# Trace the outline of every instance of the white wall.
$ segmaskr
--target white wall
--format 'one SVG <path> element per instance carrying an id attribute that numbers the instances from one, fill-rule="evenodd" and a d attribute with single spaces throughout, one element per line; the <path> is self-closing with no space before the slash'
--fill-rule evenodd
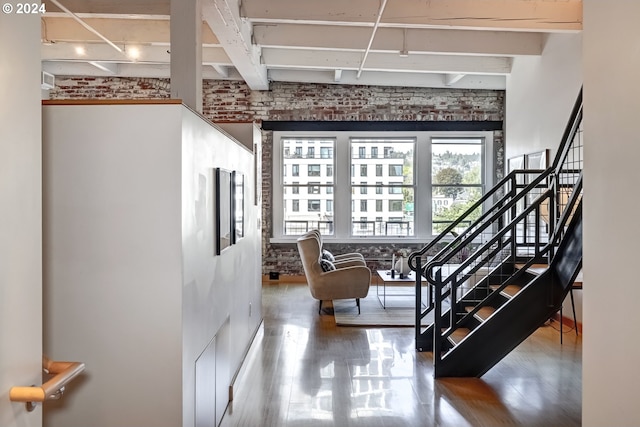
<path id="1" fill-rule="evenodd" d="M 185 109 L 183 113 L 182 198 L 182 219 L 184 274 L 183 302 L 184 308 L 184 415 L 183 426 L 194 426 L 193 412 L 195 387 L 195 361 L 216 335 L 216 380 L 220 388 L 216 398 L 222 407 L 218 409 L 217 418 L 226 405 L 220 399 L 227 398 L 231 378 L 239 367 L 249 343 L 261 320 L 261 234 L 257 227 L 259 206 L 254 206 L 254 168 L 253 153 L 244 146 L 233 141 L 206 121 Z M 242 172 L 245 179 L 245 237 L 218 256 L 214 256 L 213 210 L 213 169 L 217 167 Z M 250 131 L 253 125 L 247 124 Z"/>
<path id="2" fill-rule="evenodd" d="M 505 159 L 550 148 L 550 160 L 552 160 L 558 147 L 582 83 L 582 34 L 555 34 L 547 37 L 542 56 L 538 57 L 518 57 L 514 61 L 511 75 L 507 79 L 505 125 Z"/>
<path id="3" fill-rule="evenodd" d="M 613 2 L 603 2 L 599 0 L 584 0 L 584 61 L 585 143 L 584 276 L 586 283 L 584 301 L 585 333 L 583 343 L 583 426 L 631 426 L 639 424 L 638 385 L 637 363 L 640 358 L 640 343 L 637 338 L 638 332 L 640 289 L 638 285 L 638 246 L 640 231 L 635 219 L 640 209 L 640 198 L 636 197 L 637 186 L 640 181 L 638 130 L 640 107 L 640 90 L 637 83 L 640 72 L 640 27 L 637 22 L 640 15 L 640 3 L 635 0 L 620 0 Z"/>
<path id="4" fill-rule="evenodd" d="M 507 79 L 505 126 L 505 159 L 548 149 L 550 165 L 554 158 L 582 84 L 582 34 L 555 34 L 546 38 L 542 57 L 524 57 L 516 58 L 511 75 Z M 579 323 L 582 323 L 582 291 L 576 290 L 574 294 L 576 314 Z M 563 307 L 563 317 L 572 319 L 570 298 L 566 298 Z"/>
<path id="5" fill-rule="evenodd" d="M 45 347 L 54 358 L 83 360 L 87 366 L 87 375 L 69 390 L 71 396 L 60 404 L 49 405 L 44 417 L 49 427 L 121 427 L 166 427 L 204 425 L 196 422 L 195 408 L 216 408 L 216 417 L 220 419 L 228 401 L 230 384 L 261 321 L 261 244 L 257 218 L 260 207 L 254 205 L 254 168 L 253 153 L 218 130 L 211 123 L 181 105 L 49 105 L 44 107 L 45 329 Z M 216 167 L 242 172 L 245 177 L 245 237 L 216 257 L 214 253 L 214 173 Z"/>
<path id="6" fill-rule="evenodd" d="M 38 427 L 42 425 L 42 413 L 40 405 L 34 412 L 27 412 L 23 403 L 13 403 L 9 401 L 8 393 L 12 386 L 28 386 L 41 383 L 42 331 L 41 200 L 41 160 L 40 79 L 40 17 L 36 15 L 19 15 L 0 13 L 0 267 L 0 425 L 4 427 Z"/>
<path id="7" fill-rule="evenodd" d="M 78 360 L 86 363 L 86 375 L 68 388 L 68 394 L 62 402 L 46 405 L 45 424 L 52 427 L 153 426 L 176 427 L 181 423 L 182 312 L 181 295 L 181 189 L 180 140 L 181 106 L 97 105 L 93 106 L 47 106 L 43 107 L 44 207 L 44 278 L 45 350 L 55 360 Z"/>

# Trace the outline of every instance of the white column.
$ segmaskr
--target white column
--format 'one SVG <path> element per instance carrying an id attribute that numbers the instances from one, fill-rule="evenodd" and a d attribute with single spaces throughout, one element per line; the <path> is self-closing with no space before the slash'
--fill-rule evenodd
<path id="1" fill-rule="evenodd" d="M 640 410 L 637 397 L 638 383 L 637 364 L 640 357 L 640 343 L 637 338 L 637 327 L 640 316 L 637 303 L 640 297 L 638 282 L 638 243 L 640 239 L 640 228 L 637 223 L 640 201 L 636 193 L 640 180 L 638 132 L 638 113 L 640 109 L 640 92 L 637 84 L 640 71 L 640 28 L 637 22 L 640 15 L 640 3 L 635 0 L 619 0 L 612 2 L 585 0 L 583 41 L 584 93 L 584 277 L 583 316 L 585 328 L 583 342 L 583 381 L 582 424 L 586 427 L 609 425 L 623 426 L 638 425 Z"/>
<path id="2" fill-rule="evenodd" d="M 42 169 L 40 68 L 40 16 L 33 14 L 17 14 L 15 8 L 16 2 L 8 2 L 0 17 L 0 121 L 0 370 L 0 425 L 8 427 L 28 426 L 37 427 L 42 426 L 42 405 L 32 412 L 27 412 L 25 404 L 10 402 L 8 396 L 11 386 L 41 385 L 42 325 Z M 13 5 L 12 11 L 7 5 Z"/>
<path id="3" fill-rule="evenodd" d="M 171 19 L 170 23 L 171 57 L 171 98 L 182 99 L 184 104 L 201 113 L 202 109 L 202 51 L 201 34 L 202 23 L 201 0 L 171 0 Z"/>

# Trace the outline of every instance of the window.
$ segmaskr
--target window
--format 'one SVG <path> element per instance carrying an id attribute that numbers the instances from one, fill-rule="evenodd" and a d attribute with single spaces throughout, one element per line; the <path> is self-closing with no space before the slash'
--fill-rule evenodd
<path id="1" fill-rule="evenodd" d="M 282 153 L 279 160 L 292 176 L 283 175 L 281 179 L 280 194 L 285 209 L 281 209 L 283 219 L 282 226 L 282 233 L 286 235 L 299 235 L 301 230 L 320 228 L 324 234 L 331 234 L 333 227 L 328 225 L 333 223 L 333 196 L 334 185 L 333 178 L 335 139 L 331 138 L 284 138 L 279 141 L 278 152 Z"/>
<path id="2" fill-rule="evenodd" d="M 320 194 L 320 188 L 319 183 L 313 182 L 311 182 L 308 188 L 308 194 Z"/>
<path id="3" fill-rule="evenodd" d="M 432 138 L 431 142 L 432 152 L 431 158 L 432 168 L 431 172 L 432 200 L 432 233 L 436 234 L 442 231 L 458 217 L 459 212 L 467 211 L 469 207 L 482 197 L 484 187 L 483 172 L 483 140 L 479 138 Z M 472 221 L 478 218 L 483 213 L 480 206 L 469 219 Z"/>
<path id="4" fill-rule="evenodd" d="M 402 201 L 398 200 L 389 200 L 389 211 L 392 212 L 401 212 L 402 210 Z"/>
<path id="5" fill-rule="evenodd" d="M 319 212 L 320 210 L 320 200 L 313 199 L 315 200 L 309 200 L 308 203 L 308 211 L 311 212 Z"/>
<path id="6" fill-rule="evenodd" d="M 388 193 L 391 194 L 402 194 L 402 183 L 392 183 L 392 186 L 389 187 L 389 189 Z"/>
<path id="7" fill-rule="evenodd" d="M 405 238 L 412 242 L 427 242 L 447 226 L 482 195 L 491 182 L 494 169 L 492 161 L 494 157 L 492 132 L 324 132 L 308 131 L 300 134 L 275 131 L 273 135 L 274 154 L 272 194 L 273 239 L 287 242 L 299 235 L 299 229 L 320 228 L 328 238 L 337 242 L 348 241 L 353 237 L 386 239 Z M 419 176 L 422 190 L 418 191 L 416 183 Z M 310 152 L 315 153 L 315 158 L 306 158 Z M 334 177 L 340 180 L 341 185 L 336 184 Z"/>
<path id="8" fill-rule="evenodd" d="M 399 165 L 393 164 L 395 165 L 389 165 L 389 176 L 393 176 L 395 177 L 399 176 L 403 176 L 402 166 L 404 165 L 400 164 Z"/>
<path id="9" fill-rule="evenodd" d="M 383 212 L 382 207 L 383 200 L 389 200 L 394 202 L 394 207 L 400 206 L 400 212 L 407 211 L 407 222 L 413 224 L 412 210 L 408 208 L 404 209 L 405 204 L 413 202 L 414 186 L 414 157 L 416 138 L 365 138 L 351 137 L 351 162 L 353 168 L 360 168 L 361 177 L 368 177 L 361 172 L 368 169 L 369 165 L 376 168 L 377 180 L 369 179 L 357 182 L 353 177 L 351 183 L 353 200 L 360 203 L 360 212 L 368 212 L 368 201 L 371 200 L 376 205 L 376 212 Z M 382 163 L 376 163 L 380 161 L 361 157 L 364 147 L 364 152 L 373 152 L 384 148 L 390 153 L 394 153 L 393 159 Z M 375 235 L 389 236 L 397 234 L 389 233 L 385 223 L 389 218 L 383 219 L 381 224 L 370 230 Z M 388 176 L 395 178 L 392 182 L 380 180 L 385 167 L 389 170 Z M 389 196 L 383 197 L 382 187 L 390 185 Z M 376 223 L 374 215 L 366 219 L 372 223 Z M 356 224 L 352 223 L 352 230 L 357 230 Z M 371 196 L 365 198 L 361 196 L 370 194 Z M 411 234 L 415 231 L 411 226 Z"/>

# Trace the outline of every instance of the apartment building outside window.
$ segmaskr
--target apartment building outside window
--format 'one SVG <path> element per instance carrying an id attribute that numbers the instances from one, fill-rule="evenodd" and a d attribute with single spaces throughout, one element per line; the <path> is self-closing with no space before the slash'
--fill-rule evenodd
<path id="1" fill-rule="evenodd" d="M 441 231 L 469 206 L 479 199 L 487 186 L 491 184 L 492 160 L 487 161 L 486 152 L 493 153 L 491 132 L 386 132 L 382 133 L 364 132 L 307 132 L 303 137 L 291 133 L 274 131 L 274 161 L 274 170 L 282 171 L 280 176 L 274 176 L 273 193 L 274 238 L 295 237 L 313 228 L 319 228 L 329 239 L 372 238 L 405 238 L 425 241 Z M 285 174 L 288 169 L 295 180 Z M 297 154 L 308 153 L 304 157 Z"/>

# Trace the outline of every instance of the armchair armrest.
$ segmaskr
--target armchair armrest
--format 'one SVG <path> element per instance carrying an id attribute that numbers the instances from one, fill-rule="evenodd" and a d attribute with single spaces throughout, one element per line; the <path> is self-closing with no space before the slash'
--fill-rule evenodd
<path id="1" fill-rule="evenodd" d="M 314 298 L 321 300 L 360 298 L 364 298 L 368 293 L 371 277 L 371 271 L 366 266 L 353 266 L 320 273 L 316 278 L 312 291 Z"/>
<path id="2" fill-rule="evenodd" d="M 346 267 L 357 266 L 366 266 L 364 259 L 360 258 L 347 258 L 343 259 L 339 259 L 341 260 L 335 259 L 337 260 L 333 263 L 336 268 L 337 269 L 341 269 Z"/>
<path id="3" fill-rule="evenodd" d="M 342 254 L 334 255 L 335 260 L 336 262 L 345 260 L 346 259 L 354 259 L 352 258 L 360 259 L 364 260 L 364 256 L 360 253 L 345 253 L 347 254 Z"/>

